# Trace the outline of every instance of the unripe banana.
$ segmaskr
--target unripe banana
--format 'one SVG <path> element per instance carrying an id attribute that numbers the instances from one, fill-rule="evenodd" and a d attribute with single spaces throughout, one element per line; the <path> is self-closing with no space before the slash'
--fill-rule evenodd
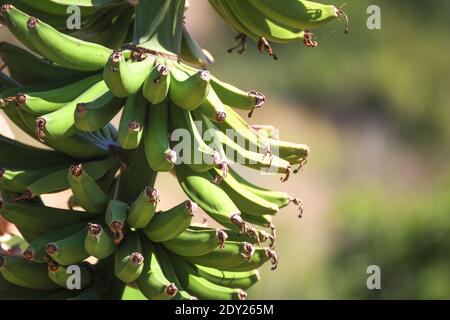
<path id="1" fill-rule="evenodd" d="M 253 111 L 254 109 L 259 108 L 266 102 L 266 97 L 261 93 L 257 92 L 253 90 L 246 92 L 230 84 L 224 82 L 214 77 L 211 77 L 211 86 L 215 91 L 221 102 L 224 104 L 234 108 Z"/>
<path id="2" fill-rule="evenodd" d="M 74 100 L 58 110 L 44 115 L 36 119 L 36 135 L 42 142 L 48 137 L 53 139 L 57 138 L 58 139 L 71 136 L 76 133 L 74 114 L 79 103 L 86 101 L 90 101 L 98 99 L 103 96 L 108 94 L 108 88 L 103 80 L 95 84 Z"/>
<path id="3" fill-rule="evenodd" d="M 217 285 L 207 280 L 200 275 L 199 274 L 193 265 L 187 262 L 181 258 L 174 255 L 171 255 L 174 267 L 179 280 L 182 286 L 191 293 L 201 299 L 210 300 L 243 300 L 247 297 L 247 293 L 241 289 L 235 289 Z"/>
<path id="4" fill-rule="evenodd" d="M 33 240 L 28 247 L 23 253 L 24 258 L 28 260 L 34 261 L 39 263 L 43 263 L 46 255 L 45 248 L 48 243 L 62 239 L 75 232 L 85 228 L 87 223 L 83 222 L 80 222 L 51 231 Z"/>
<path id="5" fill-rule="evenodd" d="M 249 261 L 242 263 L 241 264 L 228 269 L 227 271 L 238 272 L 247 272 L 258 268 L 268 261 L 272 264 L 271 270 L 275 270 L 277 268 L 279 259 L 277 254 L 274 250 L 267 248 L 256 248 L 252 257 Z"/>
<path id="6" fill-rule="evenodd" d="M 155 105 L 162 103 L 166 98 L 168 94 L 170 86 L 171 77 L 170 76 L 170 72 L 168 68 L 165 64 L 159 63 L 157 62 L 155 66 L 151 70 L 150 74 L 145 81 L 143 87 L 143 94 L 146 99 L 151 103 Z"/>
<path id="7" fill-rule="evenodd" d="M 178 289 L 175 284 L 170 282 L 165 276 L 158 258 L 156 250 L 153 244 L 147 241 L 144 241 L 143 246 L 145 259 L 142 273 L 136 282 L 141 291 L 148 299 L 157 300 L 169 300 L 176 296 L 178 292 Z"/>
<path id="8" fill-rule="evenodd" d="M 129 208 L 127 204 L 121 201 L 117 200 L 110 200 L 107 207 L 105 217 L 105 221 L 107 225 L 114 234 L 114 242 L 118 245 L 123 239 L 123 229 L 127 215 L 128 209 Z"/>
<path id="9" fill-rule="evenodd" d="M 120 110 L 123 106 L 124 100 L 119 98 L 114 97 L 112 93 L 109 91 L 101 96 L 90 102 L 81 102 L 77 104 L 74 114 L 74 119 L 76 128 L 82 131 L 93 132 L 99 130 L 109 123 Z"/>
<path id="10" fill-rule="evenodd" d="M 101 76 L 97 75 L 94 75 L 62 87 L 58 86 L 58 88 L 45 91 L 29 92 L 26 90 L 19 92 L 15 97 L 16 104 L 23 110 L 32 114 L 40 116 L 49 113 L 56 111 L 60 109 L 81 95 L 87 90 L 97 83 L 101 81 Z"/>
<path id="11" fill-rule="evenodd" d="M 250 243 L 244 242 L 225 241 L 223 249 L 218 248 L 202 256 L 188 257 L 184 258 L 192 263 L 208 267 L 213 268 L 219 269 L 225 271 L 229 271 L 238 266 L 251 260 L 255 252 L 255 248 Z"/>
<path id="12" fill-rule="evenodd" d="M 37 48 L 42 55 L 48 59 L 64 67 L 76 70 L 85 71 L 93 71 L 102 69 L 107 62 L 111 53 L 110 49 L 97 44 L 84 41 L 65 35 L 34 17 L 30 17 L 27 23 L 30 37 L 33 47 Z"/>
<path id="13" fill-rule="evenodd" d="M 164 212 L 161 211 L 156 213 L 156 214 L 145 229 L 143 230 L 148 239 L 154 242 L 161 242 L 170 240 L 175 238 L 187 229 L 191 222 L 192 218 L 195 214 L 198 208 L 197 204 L 189 200 L 188 200 Z"/>
<path id="14" fill-rule="evenodd" d="M 208 95 L 209 89 L 210 73 L 206 69 L 192 74 L 188 74 L 174 66 L 171 70 L 171 78 L 169 94 L 170 99 L 173 103 L 182 108 L 188 110 L 194 110 L 200 106 L 204 101 Z"/>
<path id="15" fill-rule="evenodd" d="M 98 259 L 101 260 L 113 254 L 116 249 L 116 245 L 114 242 L 114 235 L 108 230 L 98 224 L 88 223 L 88 231 L 84 243 L 84 247 L 86 251 L 89 255 L 93 256 Z"/>
<path id="16" fill-rule="evenodd" d="M 138 232 L 131 232 L 126 235 L 125 239 L 121 242 L 117 249 L 115 253 L 115 262 L 114 271 L 117 278 L 126 283 L 130 283 L 134 281 L 141 275 L 144 265 L 144 257 L 142 254 L 142 247 L 140 238 Z"/>
<path id="17" fill-rule="evenodd" d="M 72 274 L 70 269 L 66 266 L 62 266 L 50 260 L 48 262 L 48 277 L 56 284 L 61 287 L 65 289 L 74 290 L 69 283 L 70 278 Z M 80 287 L 75 289 L 80 290 L 86 288 L 90 284 L 92 280 L 92 275 L 90 270 L 86 266 L 82 265 L 76 265 L 80 271 L 79 275 L 80 277 L 80 281 L 79 283 Z"/>
<path id="18" fill-rule="evenodd" d="M 73 193 L 75 199 L 80 206 L 87 211 L 91 213 L 104 213 L 109 201 L 109 197 L 98 185 L 89 173 L 85 171 L 82 165 L 79 164 L 71 166 L 68 172 L 67 177 L 70 187 Z"/>
<path id="19" fill-rule="evenodd" d="M 68 266 L 68 265 L 77 264 L 89 257 L 89 255 L 86 251 L 84 246 L 84 242 L 87 234 L 87 228 L 83 228 L 67 237 L 48 243 L 46 247 L 46 252 L 52 260 L 61 265 Z"/>
<path id="20" fill-rule="evenodd" d="M 223 249 L 225 241 L 227 240 L 228 236 L 226 232 L 220 229 L 211 229 L 207 228 L 197 229 L 196 230 L 188 228 L 188 229 L 172 240 L 162 242 L 162 245 L 169 250 L 181 256 L 201 256 L 209 253 L 216 248 Z"/>
<path id="21" fill-rule="evenodd" d="M 172 262 L 166 250 L 159 245 L 155 245 L 156 250 L 158 258 L 160 265 L 165 277 L 177 287 L 178 291 L 176 295 L 172 300 L 196 300 L 198 299 L 183 289 L 178 279 Z"/>
<path id="22" fill-rule="evenodd" d="M 223 122 L 226 117 L 226 113 L 222 102 L 217 95 L 214 89 L 210 88 L 207 98 L 205 100 L 196 111 L 202 114 L 212 121 L 217 122 Z"/>
<path id="23" fill-rule="evenodd" d="M 0 272 L 6 280 L 18 286 L 34 289 L 45 290 L 56 289 L 58 286 L 49 279 L 47 275 L 47 265 L 34 262 L 31 262 L 19 257 L 9 256 L 0 256 Z"/>
<path id="24" fill-rule="evenodd" d="M 166 101 L 157 105 L 150 105 L 147 111 L 147 116 L 144 139 L 146 159 L 150 167 L 155 171 L 171 171 L 177 159 L 175 151 L 171 150 L 169 140 L 169 130 L 168 126 L 169 116 L 169 107 Z"/>
<path id="25" fill-rule="evenodd" d="M 133 228 L 137 229 L 146 227 L 150 222 L 154 216 L 156 207 L 159 201 L 159 196 L 157 190 L 151 186 L 145 188 L 145 189 L 139 196 L 131 205 L 127 218 L 127 223 Z"/>
<path id="26" fill-rule="evenodd" d="M 22 193 L 26 191 L 28 186 L 34 182 L 47 175 L 57 170 L 61 170 L 61 167 L 50 167 L 46 168 L 27 170 L 12 170 L 0 168 L 0 186 L 9 191 L 18 193 Z"/>
<path id="27" fill-rule="evenodd" d="M 142 94 L 138 93 L 136 95 L 132 95 L 127 98 L 122 114 L 120 121 L 119 128 L 119 133 L 118 133 L 120 145 L 121 145 L 123 149 L 135 149 L 139 146 L 144 130 L 144 126 L 146 122 L 147 105 L 143 100 Z"/>
<path id="28" fill-rule="evenodd" d="M 156 59 L 154 55 L 145 54 L 140 61 L 134 62 L 130 60 L 126 61 L 122 52 L 118 51 L 114 51 L 109 58 L 108 62 L 104 68 L 103 72 L 103 76 L 108 87 L 116 97 L 126 97 L 137 93 L 146 79 L 149 75 L 152 67 Z"/>
<path id="29" fill-rule="evenodd" d="M 254 285 L 260 278 L 260 272 L 257 270 L 253 270 L 245 272 L 232 272 L 215 269 L 202 266 L 196 265 L 196 268 L 199 275 L 209 281 L 218 285 L 230 288 L 236 288 L 247 289 Z"/>

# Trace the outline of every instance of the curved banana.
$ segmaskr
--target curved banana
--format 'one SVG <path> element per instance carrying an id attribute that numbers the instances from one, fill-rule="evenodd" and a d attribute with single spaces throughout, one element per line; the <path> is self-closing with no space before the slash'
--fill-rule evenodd
<path id="1" fill-rule="evenodd" d="M 177 159 L 177 153 L 170 148 L 168 123 L 169 119 L 169 107 L 166 101 L 157 105 L 150 105 L 147 111 L 147 116 L 144 141 L 146 158 L 149 165 L 154 171 L 171 171 Z"/>
<path id="2" fill-rule="evenodd" d="M 62 288 L 70 290 L 75 290 L 70 286 L 70 282 L 72 273 L 70 268 L 66 266 L 62 266 L 50 260 L 48 263 L 48 277 L 56 284 Z M 80 271 L 79 276 L 80 284 L 79 288 L 75 288 L 78 290 L 81 290 L 87 287 L 91 283 L 92 279 L 92 275 L 90 271 L 86 266 L 81 264 L 82 265 L 76 265 Z"/>
<path id="3" fill-rule="evenodd" d="M 253 270 L 245 272 L 236 272 L 224 271 L 217 269 L 196 265 L 196 270 L 200 276 L 209 281 L 218 285 L 230 288 L 234 288 L 247 289 L 254 285 L 258 281 L 261 279 L 259 270 Z"/>
<path id="4" fill-rule="evenodd" d="M 170 86 L 171 79 L 170 72 L 168 68 L 165 64 L 161 63 L 160 64 L 157 59 L 155 66 L 152 69 L 149 75 L 146 79 L 143 85 L 143 95 L 148 101 L 154 105 L 157 105 L 163 102 L 166 98 L 168 94 Z"/>
<path id="5" fill-rule="evenodd" d="M 144 264 L 145 259 L 142 253 L 142 246 L 141 241 L 137 232 L 131 232 L 126 235 L 125 239 L 121 242 L 117 249 L 115 253 L 115 258 L 114 271 L 117 278 L 126 283 L 131 283 L 138 279 L 141 274 L 143 270 Z"/>
<path id="6" fill-rule="evenodd" d="M 223 122 L 226 117 L 226 113 L 222 101 L 221 101 L 213 88 L 210 88 L 208 95 L 206 99 L 200 106 L 196 111 L 202 114 L 206 117 L 212 121 L 217 122 Z"/>
<path id="7" fill-rule="evenodd" d="M 181 256 L 202 256 L 212 251 L 218 247 L 222 249 L 224 246 L 224 242 L 227 240 L 228 236 L 226 232 L 220 229 L 212 229 L 208 228 L 196 229 L 194 230 L 189 228 L 173 239 L 168 241 L 162 242 L 162 245 L 169 250 Z"/>
<path id="8" fill-rule="evenodd" d="M 127 203 L 114 199 L 109 201 L 106 211 L 105 217 L 105 221 L 107 225 L 114 234 L 114 240 L 115 244 L 119 244 L 123 239 L 124 235 L 123 234 L 123 229 L 129 208 Z"/>
<path id="9" fill-rule="evenodd" d="M 142 95 L 139 92 L 138 94 L 129 96 L 126 101 L 123 109 L 122 114 L 119 125 L 119 131 L 118 133 L 120 145 L 121 145 L 123 149 L 136 149 L 139 145 L 141 141 L 146 121 L 147 106 L 143 99 Z"/>
<path id="10" fill-rule="evenodd" d="M 107 62 L 112 51 L 107 48 L 97 44 L 83 41 L 61 33 L 52 27 L 31 16 L 27 23 L 30 39 L 34 47 L 38 49 L 41 54 L 46 58 L 64 67 L 75 70 L 84 71 L 94 71 L 102 69 Z"/>
<path id="11" fill-rule="evenodd" d="M 170 71 L 171 73 L 171 77 L 169 93 L 170 100 L 175 104 L 180 107 L 187 110 L 194 110 L 199 107 L 201 103 L 205 100 L 208 95 L 209 90 L 210 74 L 208 70 L 203 70 L 189 74 L 173 65 Z"/>
<path id="12" fill-rule="evenodd" d="M 88 231 L 84 243 L 84 247 L 87 253 L 92 256 L 100 260 L 101 260 L 113 254 L 116 249 L 116 245 L 114 242 L 114 237 L 112 233 L 108 230 L 99 224 L 88 223 Z"/>
<path id="13" fill-rule="evenodd" d="M 95 181 L 93 177 L 86 172 L 81 164 L 71 166 L 68 172 L 67 179 L 76 201 L 82 208 L 91 213 L 104 213 L 110 198 L 98 185 Z"/>
<path id="14" fill-rule="evenodd" d="M 131 205 L 129 212 L 127 216 L 127 223 L 133 228 L 137 229 L 146 227 L 150 222 L 154 216 L 156 207 L 159 201 L 159 196 L 157 191 L 155 188 L 148 186 Z"/>
<path id="15" fill-rule="evenodd" d="M 84 244 L 87 233 L 87 228 L 84 228 L 64 238 L 53 241 L 47 244 L 46 248 L 46 252 L 52 260 L 61 265 L 67 266 L 70 265 L 77 264 L 89 257 L 89 253 L 86 252 Z"/>
<path id="16" fill-rule="evenodd" d="M 149 240 L 156 242 L 161 242 L 170 240 L 175 238 L 187 229 L 191 222 L 192 218 L 195 214 L 198 208 L 197 204 L 188 200 L 166 211 L 157 212 L 153 218 L 143 231 Z"/>

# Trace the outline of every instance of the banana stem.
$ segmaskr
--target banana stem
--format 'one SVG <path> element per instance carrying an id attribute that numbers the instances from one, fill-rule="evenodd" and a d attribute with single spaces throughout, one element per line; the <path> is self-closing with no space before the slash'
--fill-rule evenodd
<path id="1" fill-rule="evenodd" d="M 149 49 L 165 53 L 179 54 L 181 46 L 182 28 L 184 14 L 185 0 L 140 0 L 136 8 L 136 20 L 133 40 L 133 44 Z"/>

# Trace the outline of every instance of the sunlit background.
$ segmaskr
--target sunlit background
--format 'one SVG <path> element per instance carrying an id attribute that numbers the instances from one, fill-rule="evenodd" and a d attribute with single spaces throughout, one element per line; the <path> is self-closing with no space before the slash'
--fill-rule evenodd
<path id="1" fill-rule="evenodd" d="M 351 31 L 346 36 L 342 22 L 335 22 L 317 32 L 318 48 L 308 49 L 301 43 L 275 47 L 279 62 L 258 53 L 253 43 L 243 55 L 226 53 L 234 36 L 204 0 L 190 0 L 191 6 L 187 13 L 187 25 L 198 41 L 214 55 L 216 62 L 210 69 L 217 77 L 245 89 L 265 92 L 269 102 L 250 119 L 252 124 L 270 124 L 280 129 L 280 138 L 310 145 L 312 152 L 305 170 L 283 184 L 277 177 L 268 177 L 246 170 L 247 178 L 269 187 L 284 190 L 304 201 L 305 211 L 302 219 L 297 219 L 297 209 L 289 207 L 281 211 L 275 221 L 278 233 L 276 248 L 280 257 L 279 267 L 275 272 L 263 267 L 261 281 L 249 290 L 249 299 L 439 298 L 450 298 L 450 176 L 449 170 L 450 138 L 450 46 L 449 27 L 450 1 L 380 1 L 352 0 L 340 3 L 325 1 L 342 7 L 350 17 Z M 185 199 L 176 179 L 168 174 L 160 174 L 156 182 L 161 195 L 161 210 Z M 381 7 L 381 30 L 369 30 L 366 25 L 367 8 L 372 3 Z M 367 290 L 367 267 L 375 264 L 381 268 L 381 290 Z M 45 197 L 47 205 L 64 206 L 68 193 Z M 7 30 L 0 29 L 1 41 L 13 41 Z M 12 126 L 16 136 L 24 141 L 32 142 Z M 127 298 L 138 298 L 131 290 Z"/>

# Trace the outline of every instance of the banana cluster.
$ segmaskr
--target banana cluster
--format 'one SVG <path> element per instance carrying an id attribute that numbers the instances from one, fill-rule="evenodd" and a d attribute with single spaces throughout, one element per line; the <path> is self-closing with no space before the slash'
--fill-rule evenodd
<path id="1" fill-rule="evenodd" d="M 246 1 L 228 0 L 209 0 L 209 2 L 220 16 L 230 28 L 238 34 L 234 41 L 238 44 L 229 50 L 229 53 L 237 49 L 239 54 L 245 52 L 245 44 L 247 37 L 258 43 L 258 48 L 260 52 L 266 52 L 276 60 L 277 56 L 273 51 L 270 42 L 277 43 L 285 43 L 298 41 L 302 41 L 306 47 L 314 48 L 318 45 L 313 33 L 309 31 L 322 26 L 326 23 L 342 17 L 345 21 L 345 32 L 348 33 L 348 20 L 346 14 L 334 6 L 305 0 L 285 0 L 281 1 L 265 0 L 250 0 Z"/>
<path id="2" fill-rule="evenodd" d="M 165 24 L 170 13 L 182 22 L 182 14 L 173 8 L 183 9 L 184 0 L 141 0 L 137 11 L 127 3 L 112 0 L 89 6 L 84 1 L 62 0 L 10 1 L 1 5 L 2 19 L 17 39 L 34 53 L 6 43 L 0 43 L 0 51 L 12 77 L 1 76 L 6 88 L 0 87 L 0 108 L 22 131 L 53 149 L 40 149 L 0 136 L 0 189 L 2 197 L 0 212 L 4 218 L 17 226 L 28 245 L 22 256 L 0 256 L 0 298 L 100 299 L 105 297 L 110 274 L 124 283 L 139 288 L 148 299 L 245 299 L 247 289 L 259 280 L 258 267 L 270 262 L 275 270 L 279 259 L 274 249 L 276 236 L 273 218 L 281 209 L 292 203 L 302 212 L 302 202 L 284 192 L 265 189 L 248 181 L 235 170 L 235 164 L 279 174 L 283 182 L 303 166 L 309 153 L 309 146 L 275 139 L 273 126 L 250 126 L 234 109 L 246 110 L 250 116 L 265 103 L 265 95 L 253 90 L 247 92 L 214 77 L 205 67 L 214 60 L 210 54 L 199 46 L 182 25 L 179 36 L 179 55 L 154 46 L 155 24 L 141 22 L 145 18 Z M 147 172 L 173 172 L 188 199 L 166 211 L 158 210 L 160 195 L 149 180 L 146 187 L 126 199 L 118 197 L 123 177 L 136 166 Z M 221 12 L 241 14 L 232 23 L 254 20 L 245 18 L 250 9 L 280 24 L 265 1 L 209 1 Z M 50 17 L 62 15 L 61 7 L 77 3 L 86 5 L 80 9 L 87 25 L 76 34 L 69 34 Z M 71 189 L 70 210 L 47 207 L 39 196 Z M 192 219 L 199 207 L 222 227 L 214 228 L 193 224 Z M 317 26 L 340 14 L 333 6 L 328 17 L 312 18 L 299 28 Z M 69 290 L 70 269 L 77 266 L 82 279 L 78 290 Z M 188 149 L 178 150 L 175 137 L 180 130 L 187 133 Z M 272 38 L 262 30 L 245 33 L 256 39 L 278 39 L 271 33 Z M 135 41 L 126 44 L 133 18 Z M 109 122 L 122 111 L 118 130 Z M 135 154 L 143 154 L 144 164 L 133 161 Z M 85 262 L 90 256 L 98 259 L 96 264 Z M 104 36 L 98 25 L 104 25 L 109 34 Z M 210 134 L 207 139 L 198 124 Z M 102 37 L 115 42 L 105 44 Z M 302 32 L 295 37 L 305 37 L 306 33 Z M 110 25 L 118 22 L 118 30 Z"/>

